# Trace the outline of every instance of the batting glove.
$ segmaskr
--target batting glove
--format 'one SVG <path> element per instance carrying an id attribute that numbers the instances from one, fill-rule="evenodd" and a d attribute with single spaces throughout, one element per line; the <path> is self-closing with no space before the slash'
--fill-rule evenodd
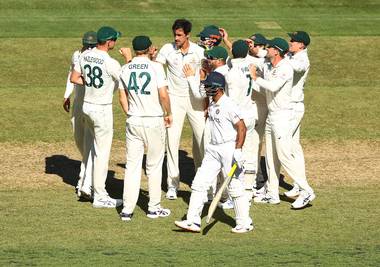
<path id="1" fill-rule="evenodd" d="M 238 168 L 242 168 L 243 166 L 243 162 L 244 164 L 243 159 L 242 150 L 240 147 L 239 149 L 235 149 L 233 156 L 234 161 L 237 163 Z"/>

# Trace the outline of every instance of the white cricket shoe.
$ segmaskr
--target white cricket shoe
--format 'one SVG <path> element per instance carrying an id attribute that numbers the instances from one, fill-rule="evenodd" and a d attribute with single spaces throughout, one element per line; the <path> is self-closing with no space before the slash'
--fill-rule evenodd
<path id="1" fill-rule="evenodd" d="M 122 212 L 119 214 L 122 221 L 131 221 L 133 214 L 134 213 L 128 213 Z"/>
<path id="2" fill-rule="evenodd" d="M 201 230 L 200 225 L 195 223 L 188 222 L 187 220 L 182 220 L 184 221 L 176 221 L 174 222 L 176 226 L 182 229 L 190 232 L 199 233 Z"/>
<path id="3" fill-rule="evenodd" d="M 259 189 L 254 189 L 253 192 L 253 196 L 256 197 L 261 197 L 265 195 L 266 195 L 266 186 L 264 186 Z"/>
<path id="4" fill-rule="evenodd" d="M 155 219 L 161 217 L 168 217 L 171 213 L 172 212 L 168 209 L 163 208 L 159 208 L 155 211 L 148 211 L 147 216 L 148 218 Z"/>
<path id="5" fill-rule="evenodd" d="M 107 196 L 96 199 L 98 198 L 95 198 L 93 202 L 93 207 L 96 208 L 113 208 L 121 206 L 123 204 L 123 200 L 121 199 L 114 199 L 108 196 Z"/>
<path id="6" fill-rule="evenodd" d="M 298 185 L 294 185 L 292 189 L 286 192 L 284 192 L 284 194 L 285 196 L 290 198 L 299 196 L 300 192 L 300 187 L 299 189 Z"/>
<path id="7" fill-rule="evenodd" d="M 252 223 L 246 226 L 240 225 L 238 225 L 231 229 L 231 232 L 234 233 L 246 233 L 251 231 L 255 228 L 254 227 Z"/>
<path id="8" fill-rule="evenodd" d="M 302 191 L 298 197 L 291 205 L 293 209 L 300 209 L 304 207 L 308 204 L 315 199 L 316 196 L 313 192 L 309 193 L 305 191 Z"/>
<path id="9" fill-rule="evenodd" d="M 177 190 L 175 188 L 171 187 L 172 188 L 168 188 L 168 190 L 166 194 L 166 198 L 170 200 L 174 200 L 177 199 Z"/>
<path id="10" fill-rule="evenodd" d="M 218 203 L 218 207 L 219 207 L 225 210 L 229 209 L 233 209 L 234 207 L 234 205 L 232 199 L 228 198 L 225 202 L 220 202 Z"/>
<path id="11" fill-rule="evenodd" d="M 254 200 L 255 203 L 261 203 L 274 204 L 278 204 L 280 203 L 280 199 L 278 198 L 274 198 L 268 195 L 262 195 L 264 196 L 255 197 Z"/>

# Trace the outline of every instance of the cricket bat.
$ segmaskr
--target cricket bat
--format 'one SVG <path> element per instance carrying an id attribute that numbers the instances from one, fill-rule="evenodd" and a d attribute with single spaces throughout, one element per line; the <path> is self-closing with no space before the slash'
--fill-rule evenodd
<path id="1" fill-rule="evenodd" d="M 206 221 L 207 225 L 209 223 L 212 217 L 221 198 L 224 190 L 226 189 L 230 182 L 234 174 L 237 167 L 237 163 L 235 162 L 232 167 L 227 176 L 227 178 L 226 176 L 222 185 L 216 194 L 211 203 L 209 207 Z"/>

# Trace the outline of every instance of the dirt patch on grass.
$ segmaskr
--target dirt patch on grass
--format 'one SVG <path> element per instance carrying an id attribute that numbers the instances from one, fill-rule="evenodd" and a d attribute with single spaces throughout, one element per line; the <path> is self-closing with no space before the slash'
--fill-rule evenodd
<path id="1" fill-rule="evenodd" d="M 0 188 L 4 189 L 52 187 L 67 185 L 72 185 L 76 184 L 80 163 L 80 156 L 73 142 L 47 144 L 46 143 L 24 144 L 2 143 L 0 147 L 0 160 L 1 164 L 0 173 Z M 380 174 L 380 141 L 311 142 L 306 140 L 303 144 L 305 154 L 307 175 L 311 184 L 315 186 L 346 186 L 369 185 L 378 183 L 376 174 Z M 124 176 L 125 150 L 124 143 L 120 141 L 114 141 L 112 149 L 109 174 L 113 179 L 122 180 Z M 187 158 L 191 159 L 191 141 L 182 142 L 181 149 L 188 152 Z M 291 182 L 290 178 L 285 180 Z"/>

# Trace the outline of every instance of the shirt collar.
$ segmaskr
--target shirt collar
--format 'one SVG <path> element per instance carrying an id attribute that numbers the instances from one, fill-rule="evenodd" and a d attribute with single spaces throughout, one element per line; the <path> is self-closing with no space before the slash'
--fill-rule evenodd
<path id="1" fill-rule="evenodd" d="M 132 61 L 137 62 L 135 61 L 139 62 L 143 61 L 147 61 L 150 59 L 148 57 L 144 56 L 137 56 L 133 58 Z"/>
<path id="2" fill-rule="evenodd" d="M 231 63 L 234 64 L 239 64 L 239 63 L 244 61 L 246 59 L 244 58 L 233 58 L 232 60 L 231 58 Z"/>
<path id="3" fill-rule="evenodd" d="M 195 49 L 197 45 L 198 44 L 192 43 L 194 42 L 189 41 L 189 48 L 187 53 L 185 54 L 191 54 L 195 53 Z M 182 53 L 180 49 L 176 47 L 175 42 L 171 43 L 173 44 L 173 48 L 175 49 L 176 53 Z"/>

